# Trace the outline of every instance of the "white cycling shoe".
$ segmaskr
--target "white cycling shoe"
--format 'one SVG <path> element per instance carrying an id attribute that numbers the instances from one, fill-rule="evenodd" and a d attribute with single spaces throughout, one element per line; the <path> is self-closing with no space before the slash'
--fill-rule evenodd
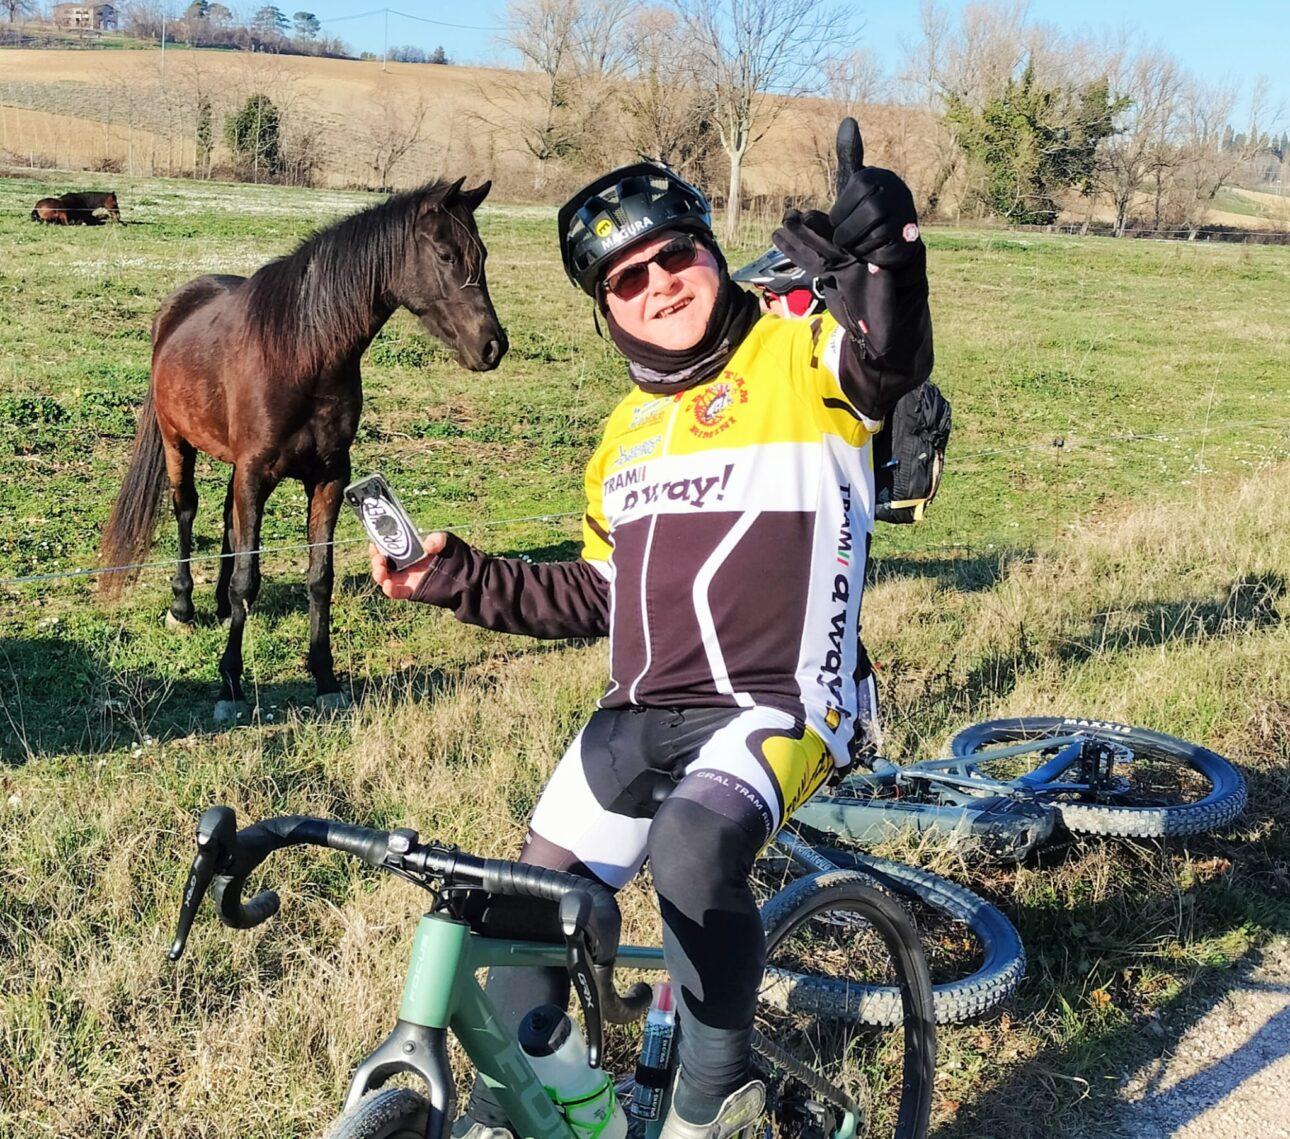
<path id="1" fill-rule="evenodd" d="M 765 1107 L 767 1089 L 761 1080 L 752 1080 L 731 1094 L 724 1100 L 715 1120 L 702 1124 L 691 1123 L 683 1119 L 673 1105 L 666 1118 L 659 1139 L 757 1139 Z"/>

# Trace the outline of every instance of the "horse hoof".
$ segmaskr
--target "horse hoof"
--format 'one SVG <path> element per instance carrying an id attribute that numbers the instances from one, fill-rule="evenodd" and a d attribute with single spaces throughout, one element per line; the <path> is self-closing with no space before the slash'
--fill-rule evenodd
<path id="1" fill-rule="evenodd" d="M 194 622 L 181 620 L 168 610 L 165 615 L 165 626 L 167 630 L 186 635 L 191 634 L 194 630 Z"/>
<path id="2" fill-rule="evenodd" d="M 315 704 L 317 711 L 321 713 L 340 712 L 349 709 L 353 703 L 347 693 L 340 691 L 331 693 L 320 694 L 316 697 Z"/>
<path id="3" fill-rule="evenodd" d="M 250 708 L 244 701 L 230 700 L 219 700 L 215 705 L 213 717 L 217 726 L 231 726 L 249 719 Z"/>

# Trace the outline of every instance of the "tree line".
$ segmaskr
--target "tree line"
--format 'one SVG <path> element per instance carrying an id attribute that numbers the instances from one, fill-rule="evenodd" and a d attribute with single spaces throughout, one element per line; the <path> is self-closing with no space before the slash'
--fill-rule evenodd
<path id="1" fill-rule="evenodd" d="M 1285 160 L 1287 136 L 1271 133 L 1265 80 L 1248 91 L 1193 75 L 1168 53 L 1128 38 L 1072 36 L 1030 19 L 1023 0 L 969 6 L 956 15 L 931 1 L 922 4 L 918 36 L 898 52 L 882 56 L 865 45 L 850 9 L 824 0 L 511 0 L 504 41 L 518 54 L 531 81 L 526 89 L 495 82 L 482 94 L 500 113 L 513 114 L 539 183 L 565 171 L 589 171 L 636 154 L 659 159 L 708 187 L 722 187 L 728 237 L 738 225 L 747 156 L 791 135 L 809 153 L 796 184 L 808 183 L 805 196 L 825 197 L 833 184 L 831 130 L 842 114 L 859 114 L 874 161 L 896 166 L 910 182 L 925 214 L 948 213 L 1046 226 L 1064 212 L 1089 224 L 1103 211 L 1118 236 L 1133 227 L 1200 229 L 1221 189 L 1261 160 L 1268 169 Z M 1248 127 L 1232 123 L 1242 93 L 1249 107 Z"/>

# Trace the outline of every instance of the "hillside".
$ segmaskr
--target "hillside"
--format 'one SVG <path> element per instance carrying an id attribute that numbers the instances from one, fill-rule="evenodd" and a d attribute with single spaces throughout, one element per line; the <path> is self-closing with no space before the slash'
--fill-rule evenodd
<path id="1" fill-rule="evenodd" d="M 255 92 L 264 92 L 285 110 L 289 133 L 309 135 L 321 161 L 319 183 L 335 187 L 371 185 L 374 152 L 388 136 L 390 123 L 406 123 L 420 98 L 430 107 L 420 138 L 393 170 L 396 184 L 412 184 L 448 170 L 473 172 L 500 181 L 507 198 L 552 197 L 552 187 L 535 183 L 534 162 L 526 155 L 516 121 L 518 110 L 536 89 L 533 75 L 496 69 L 390 63 L 386 72 L 378 62 L 196 50 L 181 47 L 167 49 L 163 79 L 160 50 L 74 51 L 19 49 L 0 51 L 0 156 L 17 165 L 112 169 L 138 175 L 181 173 L 194 168 L 197 100 L 204 93 L 214 103 L 217 143 L 223 116 Z M 804 193 L 813 185 L 812 144 L 801 128 L 813 110 L 808 101 L 789 110 L 750 158 L 746 174 L 749 193 Z M 224 158 L 223 144 L 217 144 L 216 162 Z"/>

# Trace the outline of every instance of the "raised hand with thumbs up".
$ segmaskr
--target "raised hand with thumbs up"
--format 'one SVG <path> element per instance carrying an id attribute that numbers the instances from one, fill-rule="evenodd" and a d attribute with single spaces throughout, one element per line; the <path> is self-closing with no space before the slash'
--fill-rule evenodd
<path id="1" fill-rule="evenodd" d="M 846 394 L 867 418 L 882 419 L 899 397 L 929 377 L 932 363 L 931 324 L 927 303 L 926 250 L 920 236 L 912 194 L 902 179 L 891 170 L 864 166 L 863 141 L 855 118 L 842 121 L 837 134 L 837 197 L 829 212 L 788 210 L 772 238 L 773 244 L 813 278 L 833 317 L 850 335 L 841 353 L 839 379 Z"/>

